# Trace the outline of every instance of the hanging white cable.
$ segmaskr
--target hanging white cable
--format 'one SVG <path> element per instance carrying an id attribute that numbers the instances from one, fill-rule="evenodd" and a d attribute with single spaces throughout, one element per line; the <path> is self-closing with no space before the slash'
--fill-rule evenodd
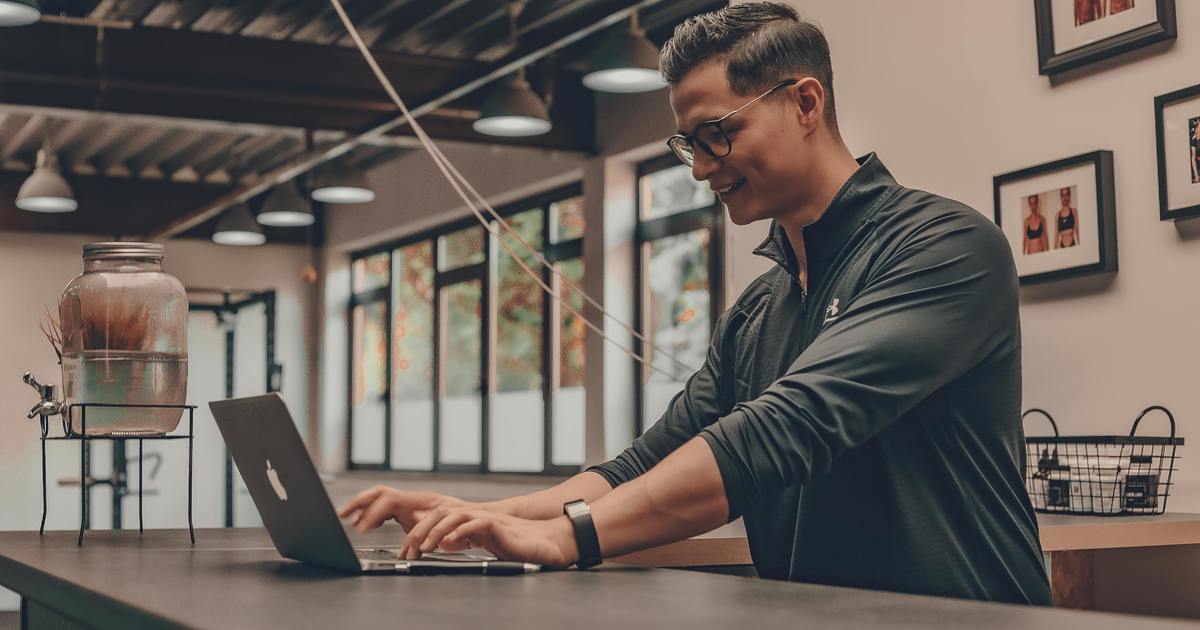
<path id="1" fill-rule="evenodd" d="M 498 213 L 492 208 L 461 174 L 453 166 L 436 145 L 432 144 L 430 149 L 436 155 L 435 162 L 442 161 L 468 191 L 481 200 L 481 204 L 500 226 L 502 232 L 512 236 L 546 268 L 564 283 L 572 291 L 608 318 L 622 327 L 636 339 L 647 345 L 661 355 L 689 371 L 695 369 L 660 348 L 619 318 L 611 314 L 574 282 L 562 274 L 539 250 L 531 244 Z M 542 284 L 541 279 L 518 258 L 519 265 L 556 299 L 565 306 L 561 297 Z M 493 232 L 486 218 L 476 211 L 477 218 L 488 228 L 489 232 Z M 510 255 L 516 256 L 501 238 L 501 244 Z M 591 321 L 581 317 L 588 326 L 600 333 Z M 646 362 L 634 354 L 629 353 L 639 361 Z M 474 212 L 474 207 L 468 202 Z"/>
<path id="2" fill-rule="evenodd" d="M 657 367 L 650 361 L 627 348 L 604 333 L 597 325 L 571 306 L 519 257 L 496 231 L 495 225 L 514 237 L 544 266 L 587 302 L 607 317 L 624 328 L 637 339 L 645 343 L 662 355 L 688 370 L 694 369 L 650 342 L 629 325 L 607 311 L 581 288 L 566 277 L 504 220 L 453 165 L 440 150 L 412 115 L 390 81 L 379 66 L 345 12 L 339 0 L 330 0 L 333 6 L 348 32 L 382 86 L 405 117 L 418 139 L 459 196 L 489 233 L 497 236 L 502 247 L 517 263 L 523 271 L 536 281 L 543 290 L 559 302 L 561 306 L 580 319 L 587 327 L 607 341 L 618 347 L 632 358 L 673 379 L 674 375 Z M 495 220 L 495 224 L 489 222 L 478 209 L 475 202 L 464 192 L 463 187 L 467 188 Z"/>
<path id="3" fill-rule="evenodd" d="M 564 276 L 533 246 L 517 232 L 512 230 L 511 226 L 486 200 L 454 166 L 413 118 L 391 83 L 379 66 L 343 10 L 338 10 L 339 15 L 357 46 L 385 90 L 405 116 L 424 148 L 430 153 L 436 164 L 440 161 L 445 164 L 438 167 L 451 183 L 456 179 L 478 200 L 478 204 L 499 223 L 502 229 L 517 239 L 533 256 L 586 302 L 623 328 L 635 338 L 690 372 L 693 368 L 653 343 L 628 324 L 609 312 L 574 282 Z M 487 219 L 481 216 L 474 203 L 455 188 L 459 195 L 485 227 L 492 231 Z M 589 327 L 600 332 L 593 322 L 580 316 Z M 541 285 L 539 276 L 526 269 Z M 334 0 L 335 9 L 340 9 L 340 0 Z M 562 301 L 557 294 L 547 289 L 553 297 Z"/>

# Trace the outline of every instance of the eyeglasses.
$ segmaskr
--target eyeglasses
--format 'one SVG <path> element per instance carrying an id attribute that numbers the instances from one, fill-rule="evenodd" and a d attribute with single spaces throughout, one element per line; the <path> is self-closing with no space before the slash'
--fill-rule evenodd
<path id="1" fill-rule="evenodd" d="M 667 139 L 667 144 L 678 158 L 686 165 L 690 167 L 694 164 L 694 147 L 697 145 L 715 159 L 725 158 L 732 150 L 732 142 L 721 124 L 727 119 L 760 100 L 768 96 L 781 88 L 799 83 L 797 79 L 789 79 L 781 82 L 759 96 L 719 118 L 700 123 L 691 134 L 676 134 Z"/>

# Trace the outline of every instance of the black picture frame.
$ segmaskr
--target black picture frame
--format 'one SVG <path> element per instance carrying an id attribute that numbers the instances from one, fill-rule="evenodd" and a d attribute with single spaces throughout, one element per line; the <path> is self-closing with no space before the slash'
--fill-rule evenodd
<path id="1" fill-rule="evenodd" d="M 1184 101 L 1200 98 L 1200 83 L 1193 86 L 1155 97 L 1154 101 L 1158 189 L 1159 195 L 1160 221 L 1174 221 L 1200 217 L 1200 203 L 1193 205 L 1175 209 L 1169 208 L 1168 181 L 1164 112 L 1168 106 Z"/>
<path id="2" fill-rule="evenodd" d="M 1162 41 L 1175 39 L 1177 35 L 1175 0 L 1151 0 L 1157 3 L 1157 22 L 1144 25 L 1060 54 L 1055 54 L 1054 33 L 1052 15 L 1052 0 L 1034 0 L 1039 64 L 1039 75 L 1052 76 L 1092 64 L 1098 61 L 1126 53 Z"/>
<path id="3" fill-rule="evenodd" d="M 1118 269 L 1116 222 L 1115 183 L 1113 161 L 1113 152 L 1109 150 L 1098 150 L 998 175 L 993 177 L 994 219 L 997 225 L 1003 227 L 1001 190 L 1004 185 L 1039 176 L 1048 173 L 1090 163 L 1094 166 L 1096 175 L 1096 218 L 1097 242 L 1099 246 L 1099 258 L 1098 262 L 1019 276 L 1020 285 L 1025 285 L 1057 280 L 1098 273 L 1115 273 Z"/>

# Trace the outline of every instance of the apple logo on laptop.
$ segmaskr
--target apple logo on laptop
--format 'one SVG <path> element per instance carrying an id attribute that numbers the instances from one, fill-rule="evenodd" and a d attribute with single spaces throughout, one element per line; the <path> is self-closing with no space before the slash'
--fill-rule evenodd
<path id="1" fill-rule="evenodd" d="M 267 476 L 274 490 L 281 501 L 287 501 L 287 492 L 280 480 L 277 472 L 272 466 L 269 458 L 266 462 L 267 466 Z"/>

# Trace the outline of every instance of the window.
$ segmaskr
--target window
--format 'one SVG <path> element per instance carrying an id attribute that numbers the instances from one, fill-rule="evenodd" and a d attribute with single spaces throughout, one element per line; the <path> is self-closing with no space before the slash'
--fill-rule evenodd
<path id="1" fill-rule="evenodd" d="M 682 390 L 688 378 L 703 365 L 715 321 L 723 307 L 720 278 L 720 246 L 723 229 L 722 206 L 706 183 L 693 180 L 690 169 L 670 155 L 641 164 L 638 170 L 638 210 L 637 239 L 639 288 L 638 326 L 645 338 L 639 352 L 649 364 L 635 363 L 639 378 L 637 430 L 639 434 L 659 419 L 674 396 Z"/>
<path id="2" fill-rule="evenodd" d="M 571 307 L 581 312 L 583 301 L 560 277 L 545 268 L 516 236 L 541 252 L 568 281 L 582 285 L 583 199 L 578 185 L 498 210 L 517 235 L 494 236 L 471 218 L 352 257 L 350 467 L 424 471 L 457 471 L 568 474 L 579 470 L 584 458 L 584 325 L 577 317 L 548 297 L 522 264 L 566 298 Z"/>
<path id="3" fill-rule="evenodd" d="M 542 238 L 546 211 L 540 208 L 518 212 L 507 219 L 515 232 L 501 237 L 517 257 L 498 247 L 496 270 L 496 390 L 492 408 L 492 429 L 489 433 L 492 470 L 515 471 L 540 471 L 544 466 L 545 401 L 544 396 L 545 375 L 544 330 L 547 323 L 544 314 L 544 292 L 537 282 L 521 266 L 518 261 L 541 275 L 536 257 L 522 245 L 517 236 L 539 249 L 543 249 Z"/>
<path id="4" fill-rule="evenodd" d="M 391 465 L 397 468 L 428 470 L 433 468 L 433 451 L 428 446 L 433 440 L 434 374 L 434 277 L 433 246 L 430 241 L 420 241 L 393 250 L 391 297 L 392 310 L 391 407 L 393 417 L 390 438 Z M 379 436 L 378 431 L 371 431 L 371 435 Z"/>
<path id="5" fill-rule="evenodd" d="M 387 417 L 387 336 L 388 304 L 385 291 L 390 279 L 390 255 L 385 252 L 355 260 L 352 266 L 352 283 L 355 297 L 351 311 L 353 369 L 351 373 L 351 393 L 350 398 L 352 413 L 358 420 L 363 431 L 350 442 L 350 455 L 358 461 L 375 464 L 382 463 L 386 457 L 383 443 L 376 439 L 364 438 L 370 434 L 383 432 Z"/>

